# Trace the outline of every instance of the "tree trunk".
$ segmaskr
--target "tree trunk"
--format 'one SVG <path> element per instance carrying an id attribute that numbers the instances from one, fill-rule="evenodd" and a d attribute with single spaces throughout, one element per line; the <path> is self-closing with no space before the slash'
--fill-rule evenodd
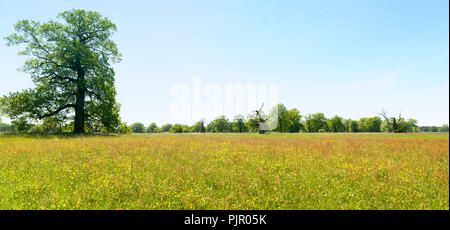
<path id="1" fill-rule="evenodd" d="M 77 83 L 77 90 L 75 108 L 74 130 L 73 133 L 79 134 L 84 133 L 85 133 L 85 99 L 86 91 L 84 79 L 84 71 L 80 68 L 77 72 L 78 76 Z"/>
<path id="2" fill-rule="evenodd" d="M 278 120 L 280 128 L 280 132 L 283 133 L 283 127 L 282 120 L 280 119 Z"/>
<path id="3" fill-rule="evenodd" d="M 398 132 L 398 128 L 397 123 L 395 118 L 393 118 L 393 132 L 396 133 Z"/>
<path id="4" fill-rule="evenodd" d="M 75 115 L 74 126 L 74 130 L 73 132 L 77 134 L 83 133 L 85 132 L 84 128 L 85 124 L 85 118 L 84 103 L 85 93 L 84 91 L 77 94 L 77 95 L 75 107 Z"/>

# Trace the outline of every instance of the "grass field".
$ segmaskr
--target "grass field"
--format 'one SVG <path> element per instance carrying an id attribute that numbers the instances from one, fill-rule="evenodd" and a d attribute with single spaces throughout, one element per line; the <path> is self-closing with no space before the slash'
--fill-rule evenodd
<path id="1" fill-rule="evenodd" d="M 449 134 L 272 134 L 268 135 L 236 134 L 197 134 L 175 135 L 164 134 L 146 135 L 78 137 L 0 135 L 0 209 L 445 209 L 449 210 Z"/>

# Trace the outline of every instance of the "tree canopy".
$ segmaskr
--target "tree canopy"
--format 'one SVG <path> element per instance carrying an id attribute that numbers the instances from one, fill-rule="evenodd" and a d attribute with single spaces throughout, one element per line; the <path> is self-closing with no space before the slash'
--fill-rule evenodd
<path id="1" fill-rule="evenodd" d="M 232 125 L 232 131 L 235 132 L 240 132 L 238 133 L 246 132 L 247 130 L 246 126 L 244 121 L 245 121 L 244 117 L 241 115 L 236 115 L 233 120 Z"/>
<path id="2" fill-rule="evenodd" d="M 145 127 L 142 123 L 138 122 L 131 124 L 131 127 L 133 131 L 133 133 L 144 133 L 145 131 Z"/>
<path id="3" fill-rule="evenodd" d="M 328 125 L 328 130 L 331 132 L 345 132 L 346 130 L 346 128 L 343 121 L 343 118 L 338 116 L 334 116 L 334 117 L 330 119 L 327 121 Z"/>
<path id="4" fill-rule="evenodd" d="M 231 132 L 232 128 L 232 126 L 229 122 L 227 118 L 224 116 L 219 116 L 219 117 L 212 121 L 207 125 L 206 130 L 208 132 Z"/>
<path id="5" fill-rule="evenodd" d="M 305 128 L 308 132 L 324 132 L 328 130 L 327 121 L 323 113 L 317 113 L 312 115 L 310 114 L 306 115 Z"/>
<path id="6" fill-rule="evenodd" d="M 289 115 L 287 109 L 282 103 L 275 105 L 272 109 L 269 116 L 277 118 L 277 126 L 275 130 L 281 132 L 287 132 L 289 128 Z"/>
<path id="7" fill-rule="evenodd" d="M 205 132 L 206 128 L 205 127 L 205 122 L 203 119 L 197 122 L 191 127 L 191 131 L 193 132 L 197 132 L 201 133 Z"/>
<path id="8" fill-rule="evenodd" d="M 158 127 L 157 127 L 156 123 L 152 123 L 147 127 L 146 132 L 149 133 L 154 133 L 156 132 Z"/>
<path id="9" fill-rule="evenodd" d="M 26 89 L 20 92 L 12 92 L 0 99 L 0 110 L 13 119 L 22 119 L 41 120 L 47 117 L 54 117 L 61 121 L 74 120 L 73 133 L 83 133 L 87 130 L 102 131 L 115 131 L 120 127 L 119 106 L 115 99 L 116 93 L 114 85 L 114 71 L 111 65 L 120 61 L 120 54 L 116 45 L 111 39 L 112 34 L 116 31 L 116 25 L 96 12 L 74 9 L 57 14 L 58 21 L 52 20 L 44 23 L 28 20 L 20 20 L 15 26 L 16 32 L 6 37 L 7 45 L 24 45 L 24 49 L 19 54 L 31 57 L 25 62 L 22 70 L 31 75 L 35 88 Z"/>

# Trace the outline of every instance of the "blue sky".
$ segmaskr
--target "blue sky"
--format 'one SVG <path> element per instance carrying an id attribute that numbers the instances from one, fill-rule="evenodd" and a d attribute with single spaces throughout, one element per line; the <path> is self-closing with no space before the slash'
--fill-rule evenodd
<path id="1" fill-rule="evenodd" d="M 139 121 L 147 125 L 152 121 L 158 124 L 182 122 L 170 117 L 170 107 L 174 100 L 170 92 L 175 84 L 192 85 L 193 77 L 200 76 L 203 82 L 222 86 L 229 83 L 250 84 L 276 84 L 279 90 L 278 99 L 289 108 L 298 108 L 302 114 L 324 112 L 327 117 L 337 115 L 354 119 L 377 115 L 383 108 L 391 114 L 401 113 L 404 117 L 417 119 L 420 125 L 440 125 L 449 123 L 449 4 L 448 0 L 412 1 L 349 0 L 261 1 L 227 0 L 205 1 L 48 1 L 0 1 L 0 38 L 13 32 L 13 26 L 19 19 L 30 19 L 44 21 L 54 18 L 59 12 L 74 8 L 98 11 L 116 24 L 119 31 L 113 36 L 123 56 L 123 62 L 114 65 L 116 72 L 116 83 L 123 121 L 130 123 Z M 27 57 L 16 55 L 21 47 L 6 47 L 4 40 L 0 45 L 0 95 L 33 86 L 28 75 L 17 71 Z M 214 118 L 213 114 L 201 114 L 207 121 Z M 194 123 L 197 116 L 181 121 L 185 123 Z"/>

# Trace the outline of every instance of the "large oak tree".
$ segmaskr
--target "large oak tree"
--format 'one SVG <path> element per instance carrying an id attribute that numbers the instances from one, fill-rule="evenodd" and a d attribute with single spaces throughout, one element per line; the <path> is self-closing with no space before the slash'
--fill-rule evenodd
<path id="1" fill-rule="evenodd" d="M 22 70 L 30 74 L 36 87 L 19 92 L 15 92 L 1 98 L 0 103 L 2 112 L 13 118 L 42 119 L 48 117 L 54 117 L 64 121 L 73 119 L 74 123 L 73 133 L 84 133 L 87 127 L 95 126 L 110 132 L 115 130 L 119 125 L 119 106 L 115 99 L 116 93 L 114 85 L 114 71 L 110 64 L 120 62 L 120 54 L 115 43 L 111 39 L 112 34 L 116 31 L 116 26 L 109 20 L 96 12 L 81 10 L 69 10 L 61 13 L 56 17 L 60 20 L 53 20 L 43 23 L 27 20 L 21 20 L 15 26 L 16 32 L 6 37 L 7 45 L 23 45 L 24 49 L 19 54 L 31 57 L 25 62 Z"/>

